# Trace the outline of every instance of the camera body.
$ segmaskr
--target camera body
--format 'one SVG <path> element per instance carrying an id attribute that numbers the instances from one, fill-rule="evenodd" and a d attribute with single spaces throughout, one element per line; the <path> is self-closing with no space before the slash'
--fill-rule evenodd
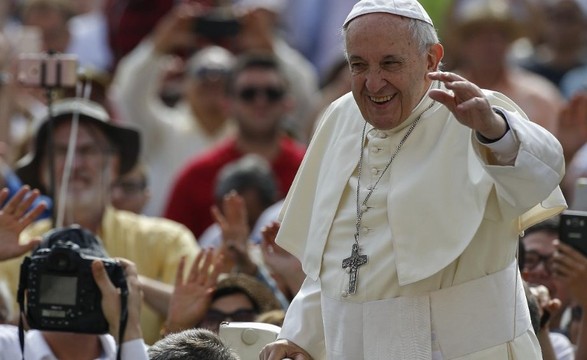
<path id="1" fill-rule="evenodd" d="M 571 210 L 565 210 L 560 214 L 559 237 L 560 241 L 573 247 L 587 257 L 587 211 Z"/>
<path id="2" fill-rule="evenodd" d="M 18 71 L 17 80 L 22 84 L 26 86 L 55 88 L 66 87 L 74 87 L 77 82 L 77 57 L 72 54 L 57 54 L 35 53 L 26 53 L 19 56 Z"/>
<path id="3" fill-rule="evenodd" d="M 82 333 L 99 334 L 108 333 L 109 325 L 103 314 L 101 306 L 101 293 L 92 275 L 91 264 L 96 259 L 102 260 L 109 277 L 115 287 L 126 288 L 126 281 L 122 267 L 112 259 L 89 256 L 80 251 L 80 246 L 73 242 L 65 240 L 57 240 L 51 247 L 38 249 L 31 257 L 27 257 L 21 266 L 21 283 L 26 283 L 26 318 L 30 327 L 34 329 Z"/>
<path id="4" fill-rule="evenodd" d="M 209 11 L 209 12 L 204 15 L 196 18 L 193 24 L 193 31 L 199 35 L 210 40 L 215 41 L 235 37 L 240 31 L 241 25 L 238 19 L 231 10 L 230 8 L 219 7 Z"/>

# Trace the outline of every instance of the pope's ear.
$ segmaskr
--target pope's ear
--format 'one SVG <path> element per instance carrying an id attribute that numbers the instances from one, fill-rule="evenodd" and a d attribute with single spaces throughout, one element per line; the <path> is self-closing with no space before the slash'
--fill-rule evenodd
<path id="1" fill-rule="evenodd" d="M 428 70 L 431 71 L 436 71 L 439 69 L 439 65 L 444 55 L 444 49 L 442 45 L 438 43 L 431 45 L 429 48 L 427 57 L 428 61 Z"/>

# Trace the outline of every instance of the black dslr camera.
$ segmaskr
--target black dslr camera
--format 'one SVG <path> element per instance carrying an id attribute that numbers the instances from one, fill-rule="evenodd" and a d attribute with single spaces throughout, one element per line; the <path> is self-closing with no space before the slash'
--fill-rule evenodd
<path id="1" fill-rule="evenodd" d="M 34 251 L 31 257 L 26 257 L 21 266 L 18 300 L 22 310 L 26 309 L 26 318 L 29 326 L 34 329 L 96 334 L 108 333 L 109 326 L 103 314 L 101 306 L 101 293 L 92 275 L 91 266 L 93 260 L 98 259 L 102 261 L 112 283 L 122 290 L 127 288 L 123 269 L 118 263 L 107 256 L 99 240 L 90 232 L 77 226 L 52 230 L 45 234 L 40 246 Z M 26 307 L 23 301 L 26 297 Z"/>

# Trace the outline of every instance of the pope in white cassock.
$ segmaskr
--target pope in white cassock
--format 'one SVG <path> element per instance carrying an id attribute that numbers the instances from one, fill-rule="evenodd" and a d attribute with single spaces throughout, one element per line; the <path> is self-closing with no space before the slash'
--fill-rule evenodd
<path id="1" fill-rule="evenodd" d="M 300 259 L 307 278 L 289 308 L 278 341 L 266 346 L 259 357 L 266 360 L 284 359 L 426 359 L 541 359 L 540 347 L 531 326 L 527 303 L 515 261 L 519 234 L 529 226 L 562 211 L 566 206 L 558 185 L 564 173 L 563 149 L 553 135 L 529 120 L 517 105 L 500 93 L 483 90 L 456 74 L 437 71 L 444 52 L 429 16 L 416 0 L 362 0 L 356 4 L 343 25 L 347 55 L 352 78 L 352 93 L 339 98 L 326 110 L 283 208 L 277 243 Z"/>

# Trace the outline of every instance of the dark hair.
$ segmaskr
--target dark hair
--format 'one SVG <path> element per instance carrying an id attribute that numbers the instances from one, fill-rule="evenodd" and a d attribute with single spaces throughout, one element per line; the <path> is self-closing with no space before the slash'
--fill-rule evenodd
<path id="1" fill-rule="evenodd" d="M 148 355 L 151 360 L 240 360 L 239 356 L 223 342 L 218 335 L 206 329 L 196 328 L 183 331 L 178 333 L 173 333 L 158 341 L 149 348 Z"/>
<path id="2" fill-rule="evenodd" d="M 217 290 L 213 293 L 212 300 L 213 301 L 226 296 L 236 294 L 242 294 L 246 296 L 253 306 L 253 310 L 258 314 L 261 314 L 260 308 L 260 304 L 254 299 L 250 295 L 250 294 L 245 291 L 240 287 L 234 286 L 229 287 L 225 287 Z"/>
<path id="3" fill-rule="evenodd" d="M 525 246 L 521 238 L 518 241 L 518 257 L 517 255 L 518 261 L 518 265 L 520 272 L 522 272 L 525 266 L 525 257 L 526 251 Z"/>
<path id="4" fill-rule="evenodd" d="M 218 176 L 216 183 L 214 196 L 217 201 L 222 201 L 223 197 L 231 191 L 235 191 L 240 194 L 247 190 L 255 190 L 259 199 L 264 207 L 272 205 L 277 199 L 277 186 L 275 178 L 270 166 L 266 160 L 256 155 L 247 155 L 239 159 L 224 166 Z"/>
<path id="5" fill-rule="evenodd" d="M 537 232 L 545 232 L 549 234 L 557 235 L 559 231 L 559 226 L 560 218 L 557 216 L 555 216 L 538 223 L 532 226 L 525 230 L 521 238 L 523 238 L 528 235 Z"/>
<path id="6" fill-rule="evenodd" d="M 273 71 L 277 72 L 283 81 L 284 87 L 288 87 L 288 80 L 277 59 L 274 55 L 267 53 L 262 53 L 255 52 L 243 54 L 238 57 L 235 65 L 230 73 L 227 83 L 227 93 L 234 94 L 234 88 L 236 81 L 240 74 L 249 69 L 260 69 Z"/>

